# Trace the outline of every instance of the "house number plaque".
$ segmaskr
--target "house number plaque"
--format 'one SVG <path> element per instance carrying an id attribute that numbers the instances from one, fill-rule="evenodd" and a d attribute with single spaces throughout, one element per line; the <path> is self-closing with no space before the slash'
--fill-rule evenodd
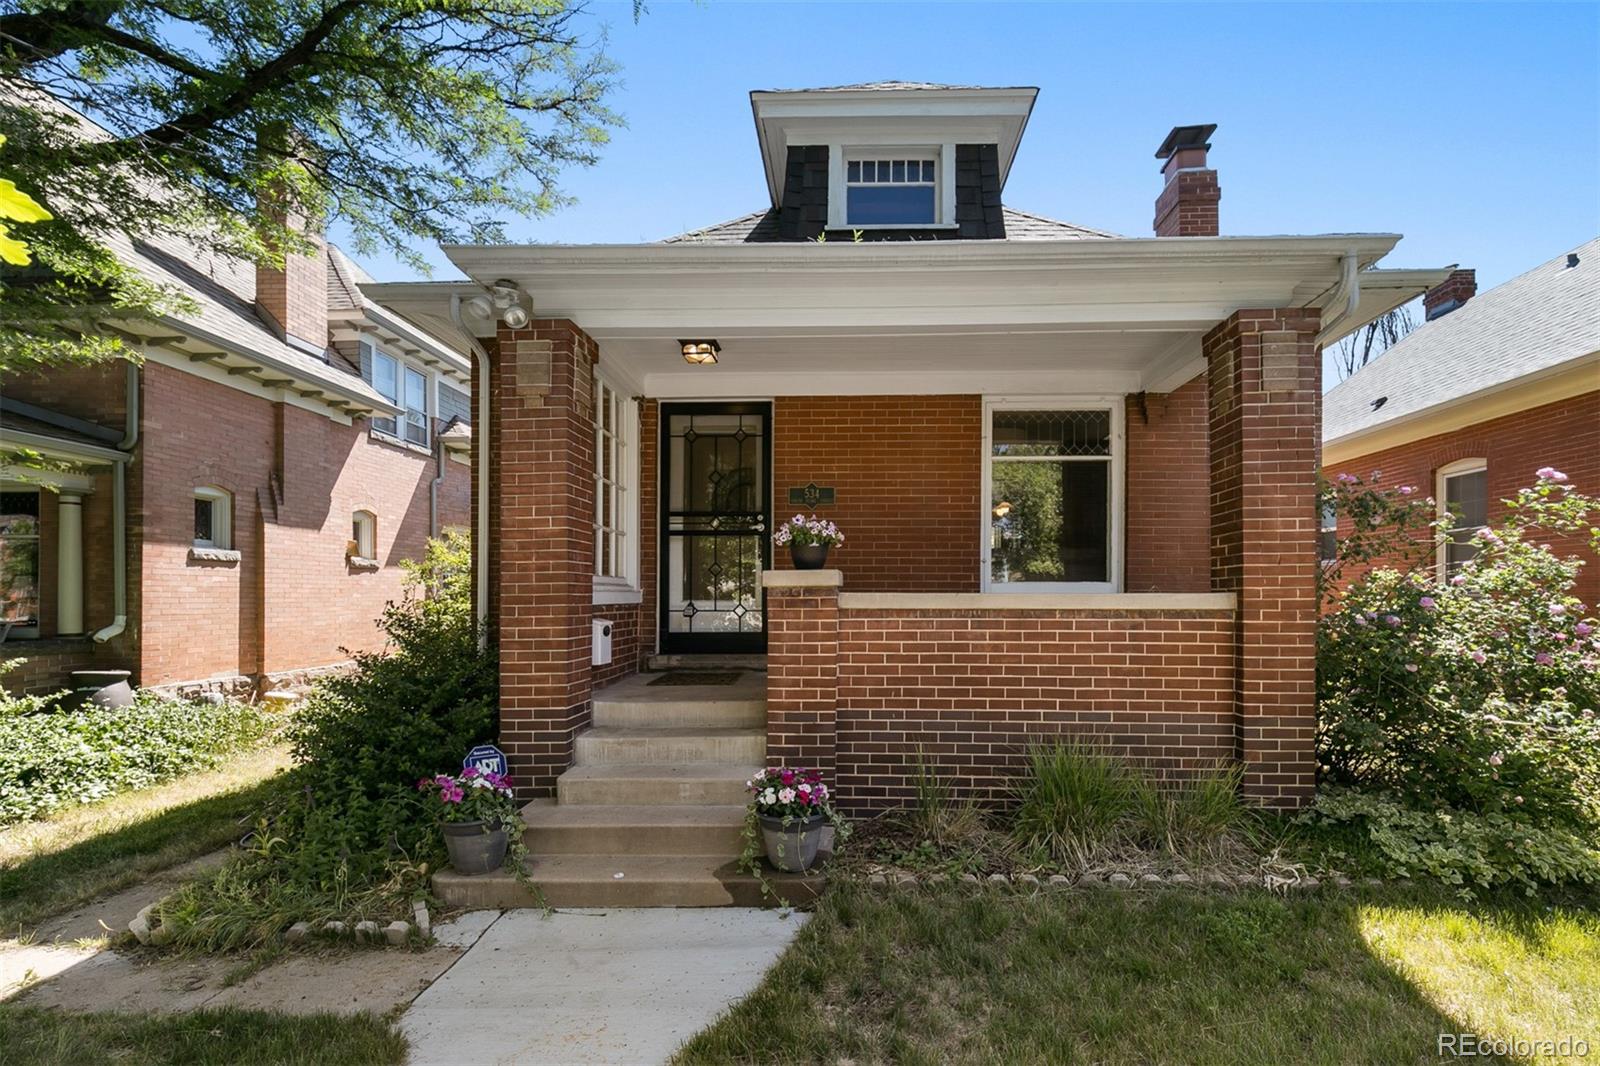
<path id="1" fill-rule="evenodd" d="M 829 505 L 835 503 L 835 489 L 831 487 L 820 487 L 813 482 L 801 487 L 791 487 L 788 491 L 788 499 L 790 504 L 801 505 L 808 507 L 816 507 L 822 505 Z"/>

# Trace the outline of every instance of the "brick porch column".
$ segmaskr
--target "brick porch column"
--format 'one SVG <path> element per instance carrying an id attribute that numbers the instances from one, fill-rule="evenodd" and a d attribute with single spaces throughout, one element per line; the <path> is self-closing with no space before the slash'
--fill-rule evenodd
<path id="1" fill-rule="evenodd" d="M 521 797 L 551 795 L 557 778 L 571 764 L 574 736 L 590 723 L 594 492 L 593 367 L 599 355 L 595 343 L 576 325 L 566 320 L 535 320 L 522 330 L 500 329 L 492 364 L 493 435 L 489 494 L 491 542 L 488 546 L 494 627 L 499 649 L 500 739 Z"/>
<path id="2" fill-rule="evenodd" d="M 769 764 L 812 767 L 821 770 L 831 791 L 835 788 L 838 655 L 838 595 L 844 579 L 839 569 L 766 571 L 763 575 L 768 642 L 767 665 L 767 755 Z"/>
<path id="3" fill-rule="evenodd" d="M 1246 767 L 1243 791 L 1267 807 L 1295 808 L 1309 800 L 1314 784 L 1317 475 L 1320 455 L 1320 377 L 1317 309 L 1241 310 L 1212 330 L 1202 342 L 1208 366 L 1211 500 L 1211 581 L 1213 590 L 1234 592 L 1239 600 L 1236 618 L 1236 721 L 1238 751 Z"/>

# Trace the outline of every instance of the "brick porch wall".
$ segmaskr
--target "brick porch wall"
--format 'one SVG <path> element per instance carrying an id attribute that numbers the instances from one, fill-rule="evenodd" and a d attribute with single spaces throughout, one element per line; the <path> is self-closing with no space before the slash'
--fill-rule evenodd
<path id="1" fill-rule="evenodd" d="M 1422 496 L 1436 495 L 1438 469 L 1458 459 L 1476 458 L 1486 459 L 1490 522 L 1497 522 L 1508 512 L 1503 502 L 1534 481 L 1536 470 L 1548 464 L 1569 475 L 1571 487 L 1591 495 L 1600 494 L 1600 391 L 1594 391 L 1325 466 L 1324 476 L 1331 479 L 1345 472 L 1365 478 L 1378 471 L 1384 486 L 1415 485 Z M 1586 559 L 1575 592 L 1588 605 L 1600 604 L 1600 558 L 1596 558 L 1582 538 L 1554 535 L 1545 538 L 1560 554 Z M 1341 536 L 1349 533 L 1347 518 L 1342 521 Z M 1393 565 L 1404 565 L 1404 558 L 1389 559 Z M 1347 580 L 1356 577 L 1353 571 L 1343 575 Z"/>
<path id="2" fill-rule="evenodd" d="M 1125 590 L 1129 592 L 1206 592 L 1211 588 L 1208 536 L 1209 476 L 1206 381 L 1203 374 L 1171 393 L 1128 397 L 1124 419 L 1126 443 Z"/>

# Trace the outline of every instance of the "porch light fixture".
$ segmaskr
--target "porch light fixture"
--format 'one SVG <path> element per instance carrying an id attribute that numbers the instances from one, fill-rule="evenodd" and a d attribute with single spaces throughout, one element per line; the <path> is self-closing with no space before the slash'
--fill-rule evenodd
<path id="1" fill-rule="evenodd" d="M 683 357 L 688 364 L 695 365 L 709 365 L 716 364 L 718 360 L 717 354 L 720 350 L 720 344 L 714 339 L 705 340 L 679 340 Z"/>
<path id="2" fill-rule="evenodd" d="M 497 315 L 510 329 L 523 329 L 530 320 L 529 310 L 522 303 L 522 293 L 514 281 L 501 279 L 489 287 L 488 291 L 468 299 L 465 303 L 466 309 L 478 318 L 491 320 Z"/>

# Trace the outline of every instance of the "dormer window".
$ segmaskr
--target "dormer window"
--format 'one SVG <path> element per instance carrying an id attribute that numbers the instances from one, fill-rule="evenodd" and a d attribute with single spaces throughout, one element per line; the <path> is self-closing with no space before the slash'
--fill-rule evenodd
<path id="1" fill-rule="evenodd" d="M 927 158 L 848 158 L 846 165 L 846 223 L 854 228 L 888 225 L 932 225 L 938 223 L 937 164 L 931 153 Z"/>

